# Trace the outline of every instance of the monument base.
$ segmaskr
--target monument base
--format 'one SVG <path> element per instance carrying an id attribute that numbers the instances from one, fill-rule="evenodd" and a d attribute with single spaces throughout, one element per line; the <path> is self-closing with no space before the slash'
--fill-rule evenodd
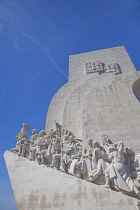
<path id="1" fill-rule="evenodd" d="M 18 210 L 41 210 L 45 209 L 60 210 L 105 210 L 109 209 L 118 210 L 125 210 L 139 209 L 139 200 L 117 192 L 102 187 L 88 182 L 77 178 L 73 176 L 64 173 L 47 167 L 43 165 L 39 165 L 35 162 L 23 157 L 19 157 L 18 155 L 8 151 L 4 152 L 4 156 L 10 179 L 14 193 L 15 198 Z"/>

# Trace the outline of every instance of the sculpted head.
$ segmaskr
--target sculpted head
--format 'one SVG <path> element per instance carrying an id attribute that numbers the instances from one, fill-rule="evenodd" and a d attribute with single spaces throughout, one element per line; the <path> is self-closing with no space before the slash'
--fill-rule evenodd
<path id="1" fill-rule="evenodd" d="M 125 149 L 126 153 L 126 154 L 130 155 L 128 154 L 133 154 L 134 153 L 132 149 L 130 148 L 132 147 L 128 147 Z"/>
<path id="2" fill-rule="evenodd" d="M 40 138 L 41 137 L 45 135 L 46 135 L 46 134 L 45 130 L 41 130 L 39 133 Z"/>
<path id="3" fill-rule="evenodd" d="M 95 141 L 93 143 L 94 148 L 99 148 L 100 146 L 99 142 Z"/>
<path id="4" fill-rule="evenodd" d="M 93 139 L 89 138 L 87 139 L 88 145 L 93 146 Z"/>
<path id="5" fill-rule="evenodd" d="M 101 135 L 103 144 L 104 145 L 107 143 L 109 143 L 109 140 L 107 135 L 105 134 L 103 134 Z"/>
<path id="6" fill-rule="evenodd" d="M 101 136 L 104 141 L 107 141 L 108 139 L 107 135 L 106 134 L 102 134 Z"/>
<path id="7" fill-rule="evenodd" d="M 75 139 L 76 138 L 72 135 L 68 137 L 70 138 L 69 139 L 70 143 L 72 143 Z"/>
<path id="8" fill-rule="evenodd" d="M 52 131 L 54 130 L 52 128 L 49 132 L 49 134 L 50 138 L 54 138 L 56 135 L 56 131 Z"/>
<path id="9" fill-rule="evenodd" d="M 37 130 L 35 129 L 32 130 L 32 135 L 37 134 Z"/>

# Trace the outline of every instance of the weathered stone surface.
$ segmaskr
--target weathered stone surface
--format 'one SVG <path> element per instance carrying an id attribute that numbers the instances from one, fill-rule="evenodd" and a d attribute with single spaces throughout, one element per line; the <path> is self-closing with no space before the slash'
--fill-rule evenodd
<path id="1" fill-rule="evenodd" d="M 88 182 L 66 174 L 61 172 L 47 167 L 42 165 L 40 167 L 35 161 L 30 161 L 24 157 L 20 157 L 12 152 L 6 151 L 4 155 L 7 167 L 15 197 L 18 209 L 21 210 L 32 210 L 51 209 L 55 210 L 59 209 L 64 210 L 72 210 L 70 209 L 79 210 L 99 210 L 114 209 L 127 210 L 138 209 L 139 203 L 137 199 L 113 191 Z"/>
<path id="2" fill-rule="evenodd" d="M 69 56 L 69 81 L 71 81 L 75 79 L 81 79 L 79 78 L 83 75 L 85 75 L 84 67 L 85 63 L 93 62 L 97 61 L 101 61 L 106 64 L 117 63 L 121 66 L 122 71 L 125 75 L 129 75 L 134 73 L 135 72 L 135 68 L 127 52 L 123 46 L 118 46 L 120 47 L 117 47 L 105 49 L 94 51 L 83 53 Z M 94 78 L 96 75 L 95 73 Z"/>
<path id="3" fill-rule="evenodd" d="M 140 197 L 139 189 L 140 185 L 140 179 L 139 164 L 139 155 L 134 152 L 140 153 L 140 146 L 139 142 L 140 130 L 138 125 L 140 124 L 140 74 L 135 68 L 124 47 L 119 47 L 96 51 L 70 56 L 69 73 L 69 82 L 62 87 L 55 95 L 50 105 L 47 117 L 47 125 L 46 127 L 47 135 L 43 129 L 37 134 L 35 128 L 29 141 L 26 141 L 29 126 L 24 123 L 21 132 L 16 135 L 18 141 L 15 148 L 11 150 L 17 154 L 6 151 L 4 155 L 15 197 L 18 209 L 32 209 L 37 210 L 44 209 L 79 210 L 128 209 L 139 209 L 139 200 L 85 181 L 83 179 L 109 187 L 117 189 L 119 191 L 131 196 Z M 102 140 L 106 141 L 103 147 L 108 147 L 106 151 L 100 145 L 97 141 L 101 142 Z M 80 179 L 59 171 L 59 169 L 82 178 Z M 127 167 L 131 169 L 128 174 Z M 109 144 L 111 139 L 114 144 Z M 104 133 L 104 139 L 101 139 Z M 75 135 L 77 140 L 73 139 Z M 81 146 L 79 143 L 82 139 Z M 50 169 L 45 165 L 49 165 Z"/>
<path id="4" fill-rule="evenodd" d="M 55 119 L 65 128 L 71 131 L 77 138 L 81 138 L 83 140 L 83 144 L 86 144 L 86 139 L 89 138 L 100 141 L 101 140 L 100 135 L 104 133 L 108 135 L 111 140 L 115 142 L 120 140 L 124 142 L 125 146 L 131 146 L 136 152 L 140 153 L 140 142 L 139 138 L 140 134 L 139 123 L 140 125 L 140 102 L 139 104 L 140 96 L 140 73 L 136 71 L 134 66 L 124 47 L 121 46 L 113 48 L 74 55 L 70 56 L 69 71 L 69 82 L 58 91 L 52 100 L 48 113 L 46 124 L 46 128 L 47 132 L 55 126 Z M 105 73 L 100 75 L 97 73 L 85 74 L 84 68 L 85 62 L 91 62 L 100 60 L 106 63 L 118 63 L 121 68 L 122 74 L 115 75 L 114 73 Z"/>

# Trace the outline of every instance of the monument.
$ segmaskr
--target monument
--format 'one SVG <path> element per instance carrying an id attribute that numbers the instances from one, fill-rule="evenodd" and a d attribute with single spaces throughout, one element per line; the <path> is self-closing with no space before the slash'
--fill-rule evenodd
<path id="1" fill-rule="evenodd" d="M 140 132 L 139 126 L 140 122 L 140 73 L 137 72 L 131 60 L 124 47 L 124 46 L 84 53 L 70 56 L 69 67 L 69 81 L 56 94 L 52 100 L 47 114 L 46 128 L 38 133 L 34 128 L 32 134 L 28 141 L 29 125 L 24 122 L 22 129 L 16 136 L 17 141 L 16 148 L 6 151 L 4 155 L 17 206 L 18 209 L 33 209 L 38 210 L 42 209 L 65 210 L 75 209 L 84 210 L 129 209 L 140 209 L 140 146 L 139 142 Z"/>

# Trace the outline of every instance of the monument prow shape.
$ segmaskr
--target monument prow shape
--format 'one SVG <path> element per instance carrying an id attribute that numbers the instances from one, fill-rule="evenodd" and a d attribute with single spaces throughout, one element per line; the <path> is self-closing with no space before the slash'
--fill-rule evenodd
<path id="1" fill-rule="evenodd" d="M 23 157 L 19 157 L 18 155 L 8 151 L 6 151 L 4 155 L 5 160 L 13 190 L 18 210 L 43 210 L 47 209 L 58 210 L 95 210 L 105 210 L 109 209 L 118 210 L 126 210 L 139 209 L 139 203 L 138 199 L 130 197 L 121 193 L 115 192 L 113 191 L 86 181 L 61 172 L 54 169 L 48 168 L 42 165 L 39 165 L 35 162 Z"/>
<path id="2" fill-rule="evenodd" d="M 124 47 L 124 46 L 84 53 L 70 56 L 69 69 L 69 81 L 56 94 L 52 100 L 48 112 L 46 124 L 46 132 L 43 130 L 37 133 L 36 129 L 33 129 L 31 139 L 27 141 L 29 124 L 24 123 L 20 133 L 16 135 L 17 141 L 16 148 L 12 149 L 12 152 L 6 151 L 4 155 L 18 210 L 41 210 L 45 209 L 60 210 L 105 210 L 109 209 L 118 210 L 126 210 L 139 209 L 140 187 L 140 154 L 140 135 L 140 72 L 137 72 L 131 60 Z M 72 168 L 73 176 L 69 175 Z M 105 144 L 103 144 L 103 137 L 104 135 Z M 105 185 L 103 187 L 96 184 Z M 104 188 L 109 186 L 111 189 Z M 64 138 L 61 138 L 62 132 Z"/>

